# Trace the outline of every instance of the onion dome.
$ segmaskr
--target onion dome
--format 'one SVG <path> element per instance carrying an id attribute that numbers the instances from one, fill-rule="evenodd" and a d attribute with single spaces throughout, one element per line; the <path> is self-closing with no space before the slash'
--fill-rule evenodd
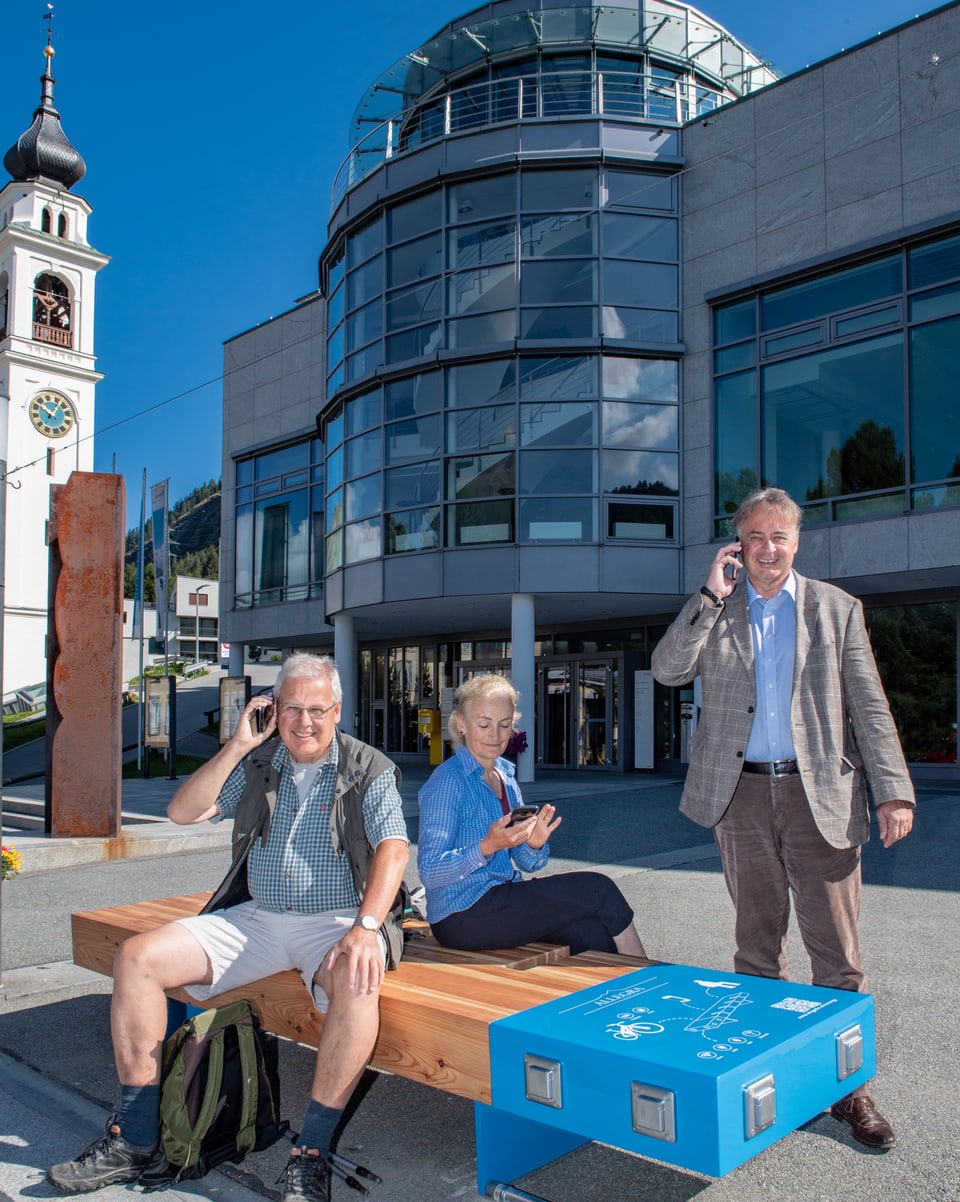
<path id="1" fill-rule="evenodd" d="M 2 165 L 14 180 L 24 182 L 44 181 L 56 184 L 68 190 L 84 176 L 86 169 L 83 159 L 64 133 L 60 123 L 60 115 L 54 105 L 54 78 L 51 73 L 51 63 L 55 53 L 48 41 L 43 51 L 46 61 L 44 73 L 41 77 L 42 91 L 40 106 L 35 110 L 32 124 L 6 153 Z"/>

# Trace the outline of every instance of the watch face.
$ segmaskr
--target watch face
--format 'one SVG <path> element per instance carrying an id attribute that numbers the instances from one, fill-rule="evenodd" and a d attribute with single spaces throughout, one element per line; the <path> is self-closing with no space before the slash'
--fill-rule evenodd
<path id="1" fill-rule="evenodd" d="M 68 434 L 74 427 L 76 420 L 76 414 L 73 404 L 66 396 L 51 390 L 38 393 L 29 404 L 29 414 L 31 422 L 39 432 L 49 438 L 60 438 Z"/>

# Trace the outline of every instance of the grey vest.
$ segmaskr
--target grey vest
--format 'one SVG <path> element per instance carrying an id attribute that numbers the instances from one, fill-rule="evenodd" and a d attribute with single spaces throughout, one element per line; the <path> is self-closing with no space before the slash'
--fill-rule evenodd
<path id="1" fill-rule="evenodd" d="M 347 854 L 355 887 L 360 898 L 364 895 L 369 866 L 375 852 L 367 840 L 362 811 L 363 798 L 370 783 L 387 770 L 393 770 L 399 788 L 402 776 L 395 765 L 381 752 L 337 730 L 339 758 L 330 819 L 333 846 L 336 854 Z M 265 844 L 276 802 L 279 775 L 271 762 L 279 740 L 274 737 L 249 754 L 244 761 L 245 787 L 235 814 L 232 838 L 232 863 L 224 879 L 202 911 L 206 913 L 236 905 L 250 898 L 247 880 L 247 859 L 254 841 L 259 837 Z M 402 925 L 405 892 L 402 886 L 382 927 L 388 945 L 387 968 L 394 969 L 400 960 L 403 944 Z"/>

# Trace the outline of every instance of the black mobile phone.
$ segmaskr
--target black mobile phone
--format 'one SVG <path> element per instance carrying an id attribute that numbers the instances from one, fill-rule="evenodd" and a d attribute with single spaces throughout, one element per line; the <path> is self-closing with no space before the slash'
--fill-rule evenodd
<path id="1" fill-rule="evenodd" d="M 537 805 L 521 805 L 516 807 L 511 811 L 510 820 L 507 824 L 507 828 L 524 821 L 537 814 L 540 807 Z"/>
<path id="2" fill-rule="evenodd" d="M 739 567 L 731 564 L 725 565 L 724 574 L 727 578 L 733 581 L 737 581 L 742 562 L 742 550 L 734 552 L 738 562 Z"/>
<path id="3" fill-rule="evenodd" d="M 273 704 L 263 707 L 258 707 L 254 713 L 254 726 L 257 733 L 263 733 L 268 726 L 273 713 Z"/>

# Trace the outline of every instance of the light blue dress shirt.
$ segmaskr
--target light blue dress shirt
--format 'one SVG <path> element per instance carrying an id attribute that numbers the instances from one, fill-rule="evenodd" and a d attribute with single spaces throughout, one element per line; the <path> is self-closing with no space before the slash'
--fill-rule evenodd
<path id="1" fill-rule="evenodd" d="M 755 659 L 756 709 L 745 755 L 746 761 L 777 761 L 795 758 L 791 726 L 791 701 L 796 638 L 796 578 L 791 570 L 780 592 L 766 601 L 747 580 L 747 596 Z"/>

